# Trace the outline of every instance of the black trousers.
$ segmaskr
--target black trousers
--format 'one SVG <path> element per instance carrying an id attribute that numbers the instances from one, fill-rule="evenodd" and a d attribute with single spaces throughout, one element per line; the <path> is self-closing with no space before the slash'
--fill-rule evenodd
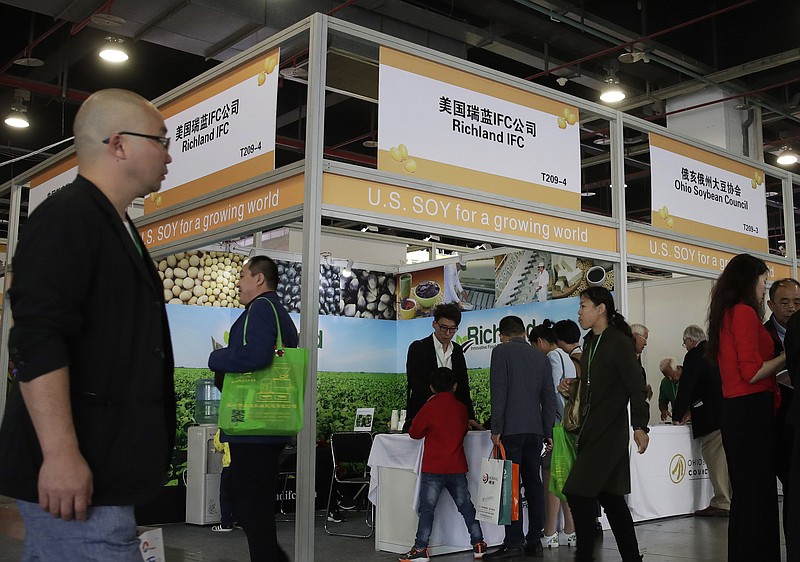
<path id="1" fill-rule="evenodd" d="M 275 517 L 275 505 L 279 463 L 279 456 L 285 445 L 284 443 L 249 444 L 241 443 L 230 443 L 231 458 L 230 479 L 233 508 L 237 520 L 247 536 L 251 562 L 288 562 L 289 558 L 278 544 Z"/>
<path id="2" fill-rule="evenodd" d="M 732 494 L 728 531 L 728 562 L 753 562 L 780 562 L 780 545 L 778 503 L 774 449 L 774 396 L 769 391 L 754 394 L 724 399 L 722 408 L 721 431 L 728 465 Z"/>
<path id="3" fill-rule="evenodd" d="M 586 562 L 594 560 L 593 555 L 594 550 L 597 509 L 598 500 L 605 511 L 612 529 L 623 562 L 639 562 L 641 557 L 630 511 L 623 496 L 603 493 L 596 498 L 571 495 L 567 495 L 568 503 L 573 517 L 577 539 L 576 562 Z"/>

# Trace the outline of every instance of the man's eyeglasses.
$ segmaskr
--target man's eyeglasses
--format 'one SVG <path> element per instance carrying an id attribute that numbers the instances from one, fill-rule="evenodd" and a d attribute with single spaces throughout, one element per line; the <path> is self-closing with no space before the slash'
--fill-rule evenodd
<path id="1" fill-rule="evenodd" d="M 636 333 L 635 335 L 634 333 L 634 337 L 638 337 L 642 339 L 646 344 L 648 340 L 648 338 L 641 334 Z"/>
<path id="2" fill-rule="evenodd" d="M 454 333 L 458 330 L 458 326 L 456 325 L 452 326 L 448 326 L 440 324 L 437 322 L 438 329 L 443 333 Z"/>
<path id="3" fill-rule="evenodd" d="M 158 142 L 167 150 L 169 149 L 171 142 L 171 137 L 166 137 L 139 133 L 135 132 L 126 131 L 122 131 L 116 134 L 123 135 L 135 136 L 149 139 L 154 140 Z M 102 141 L 104 144 L 108 144 L 110 140 L 110 136 Z"/>

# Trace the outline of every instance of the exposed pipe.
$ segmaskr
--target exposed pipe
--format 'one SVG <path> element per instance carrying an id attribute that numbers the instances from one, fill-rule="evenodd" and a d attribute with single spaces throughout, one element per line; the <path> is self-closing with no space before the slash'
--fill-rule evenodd
<path id="1" fill-rule="evenodd" d="M 82 22 L 73 24 L 70 30 L 70 35 L 74 35 L 81 31 L 84 27 L 90 23 L 92 16 L 101 13 L 108 12 L 113 5 L 115 0 L 109 0 L 99 8 L 91 14 L 84 20 Z"/>
<path id="2" fill-rule="evenodd" d="M 0 85 L 15 88 L 20 88 L 48 95 L 56 98 L 60 98 L 64 97 L 74 102 L 81 103 L 89 97 L 90 93 L 79 90 L 71 89 L 65 89 L 62 93 L 62 88 L 58 86 L 34 81 L 28 79 L 2 74 L 0 74 Z"/>
<path id="3" fill-rule="evenodd" d="M 648 40 L 661 36 L 705 20 L 753 3 L 756 0 L 744 0 L 743 2 L 721 9 L 699 17 L 665 29 L 654 33 L 637 38 L 625 43 L 614 46 L 593 54 L 572 61 L 541 72 L 524 79 L 531 81 L 544 76 L 551 74 L 555 71 L 559 70 L 621 50 L 638 42 L 642 42 Z"/>

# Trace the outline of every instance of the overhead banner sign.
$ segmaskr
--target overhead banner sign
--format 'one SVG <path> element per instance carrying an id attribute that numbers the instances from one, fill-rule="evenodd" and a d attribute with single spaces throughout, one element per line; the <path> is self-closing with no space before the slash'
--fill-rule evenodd
<path id="1" fill-rule="evenodd" d="M 575 246 L 608 252 L 617 252 L 616 229 L 591 223 L 560 218 L 423 191 L 326 173 L 323 176 L 323 207 L 337 207 L 374 213 L 394 218 L 404 218 L 429 225 L 433 228 L 443 225 L 505 235 L 525 240 L 533 240 Z"/>
<path id="2" fill-rule="evenodd" d="M 677 241 L 636 232 L 627 231 L 627 255 L 657 260 L 664 263 L 667 268 L 669 264 L 674 264 L 711 271 L 719 274 L 736 254 Z M 766 261 L 769 271 L 768 277 L 772 281 L 792 276 L 792 271 L 788 265 Z"/>
<path id="3" fill-rule="evenodd" d="M 760 252 L 768 252 L 766 201 L 763 172 L 753 167 L 650 132 L 650 149 L 652 188 L 652 226 L 700 238 L 737 246 Z"/>
<path id="4" fill-rule="evenodd" d="M 169 135 L 173 141 L 169 152 L 173 160 L 160 192 L 152 194 L 145 199 L 144 212 L 149 213 L 251 178 L 274 169 L 279 50 L 277 49 L 231 71 L 160 108 L 165 118 Z"/>
<path id="5" fill-rule="evenodd" d="M 580 192 L 581 180 L 578 109 L 572 106 L 420 58 L 382 47 L 380 51 L 378 146 L 378 169 L 573 210 L 580 210 Z"/>
<path id="6" fill-rule="evenodd" d="M 238 223 L 266 216 L 302 204 L 304 195 L 304 176 L 301 174 L 218 201 L 138 228 L 139 233 L 148 249 L 152 251 L 167 244 L 220 230 Z"/>
<path id="7" fill-rule="evenodd" d="M 28 215 L 40 204 L 47 198 L 55 193 L 65 186 L 74 181 L 77 175 L 77 158 L 73 153 L 72 155 L 31 178 L 30 183 L 28 210 Z"/>

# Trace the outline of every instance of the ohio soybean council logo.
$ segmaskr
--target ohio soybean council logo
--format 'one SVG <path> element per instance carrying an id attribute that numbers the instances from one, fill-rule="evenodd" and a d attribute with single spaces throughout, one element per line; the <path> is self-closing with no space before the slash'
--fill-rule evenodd
<path id="1" fill-rule="evenodd" d="M 676 454 L 671 460 L 669 464 L 669 474 L 671 481 L 675 484 L 680 483 L 686 475 L 687 468 L 687 464 L 684 456 L 680 454 Z"/>

